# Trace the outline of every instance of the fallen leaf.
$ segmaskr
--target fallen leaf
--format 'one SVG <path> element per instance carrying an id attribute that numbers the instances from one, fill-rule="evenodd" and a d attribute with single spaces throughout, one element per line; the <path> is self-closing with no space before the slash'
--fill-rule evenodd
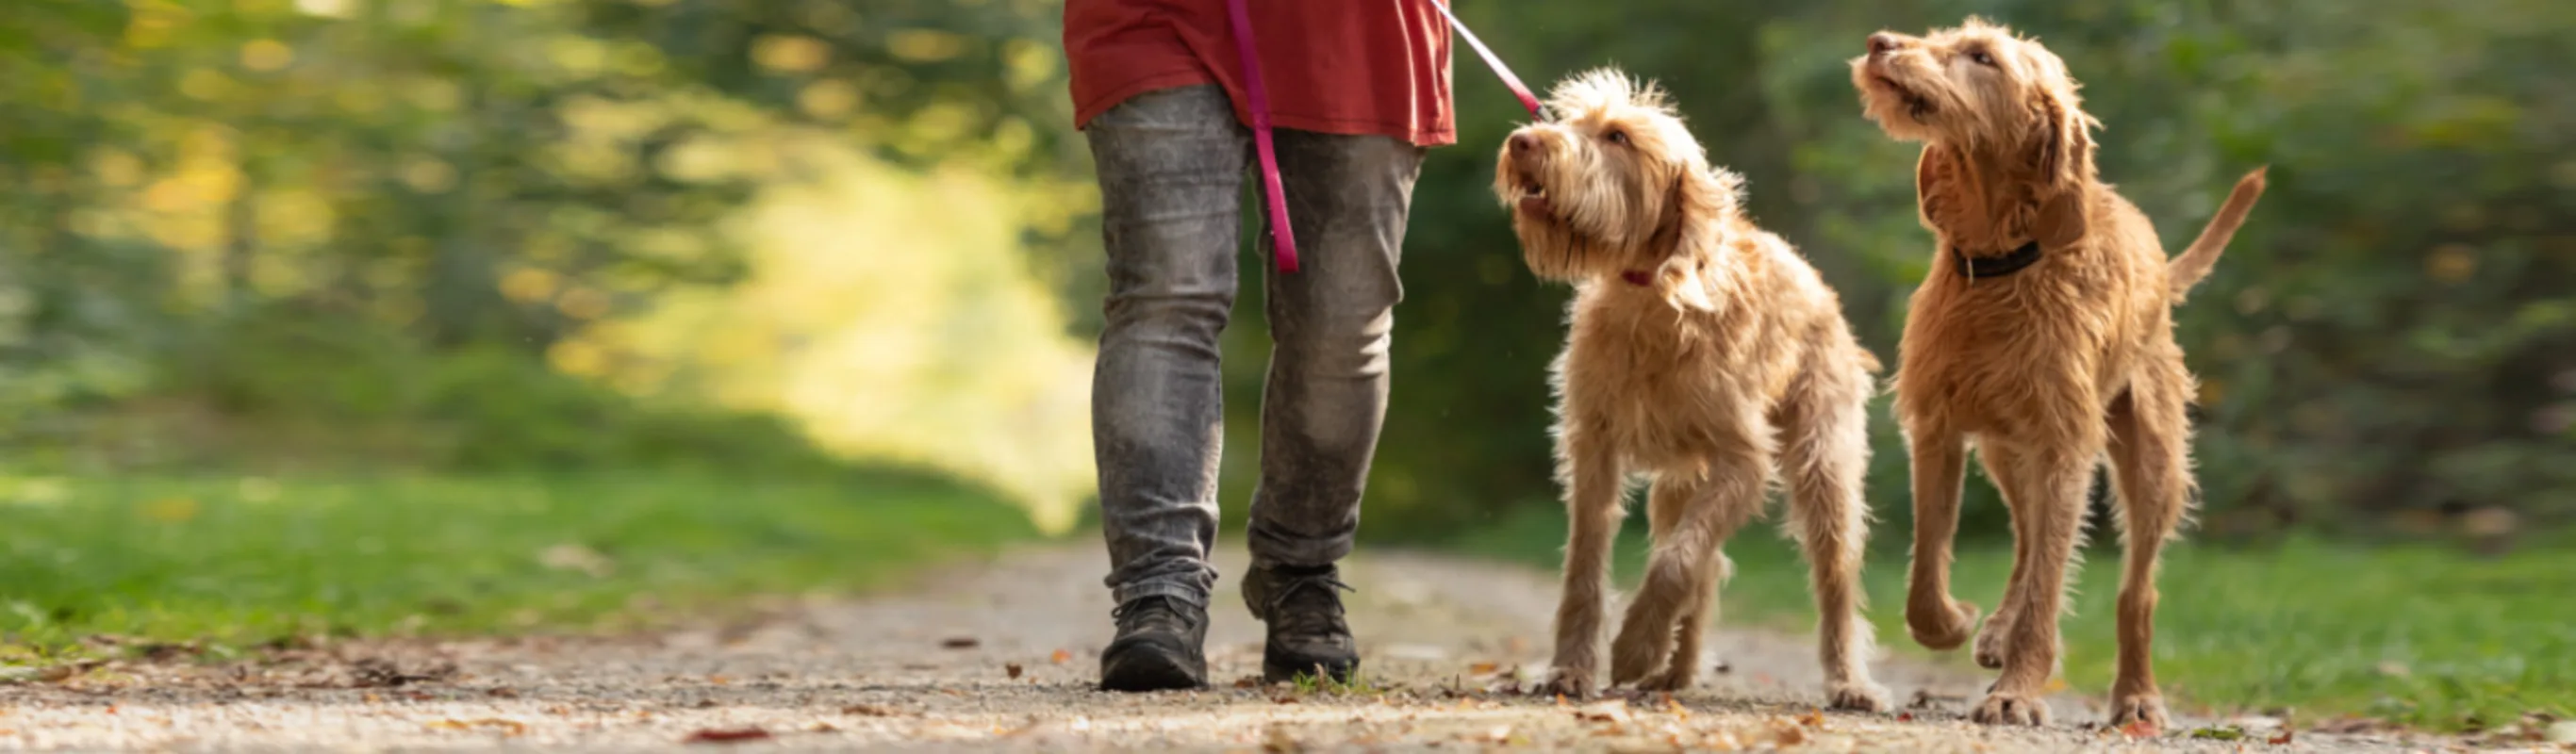
<path id="1" fill-rule="evenodd" d="M 1248 675 L 1239 678 L 1232 684 L 1234 688 L 1241 689 L 1258 688 L 1261 684 L 1260 677 Z"/>
<path id="2" fill-rule="evenodd" d="M 1007 676 L 1012 679 L 1017 679 L 1021 677 L 1024 671 L 1023 666 L 1017 663 L 1006 663 L 1005 668 Z"/>
<path id="3" fill-rule="evenodd" d="M 716 675 L 710 675 L 707 680 L 714 685 L 730 685 L 731 679 L 724 675 L 718 674 Z"/>
<path id="4" fill-rule="evenodd" d="M 1579 721 L 1593 722 L 1626 723 L 1631 719 L 1626 703 L 1621 700 L 1608 700 L 1584 706 L 1575 710 L 1574 714 Z"/>
<path id="5" fill-rule="evenodd" d="M 1825 719 L 1820 709 L 1811 708 L 1810 712 L 1798 718 L 1799 725 L 1810 728 L 1821 728 L 1825 723 Z"/>
<path id="6" fill-rule="evenodd" d="M 1907 711 L 1901 711 L 1896 718 L 1899 722 L 1911 722 L 1914 718 L 1913 712 L 1909 710 Z"/>
<path id="7" fill-rule="evenodd" d="M 2225 741 L 2234 741 L 2243 739 L 2245 735 L 2241 729 L 2230 727 L 2203 727 L 2192 730 L 2188 736 L 2193 739 Z M 2141 723 L 2146 722 L 2142 720 L 2136 722 Z"/>
<path id="8" fill-rule="evenodd" d="M 2267 739 L 2267 743 L 2273 745 L 2288 745 L 2294 742 L 2294 733 L 2291 729 L 2284 728 L 2272 736 Z"/>
<path id="9" fill-rule="evenodd" d="M 2065 691 L 2070 687 L 2063 677 L 2051 677 L 2044 686 L 2043 691 L 2046 693 L 2053 694 Z"/>
<path id="10" fill-rule="evenodd" d="M 806 730 L 810 732 L 823 733 L 836 732 L 840 729 L 825 722 L 817 721 L 808 726 Z"/>
<path id="11" fill-rule="evenodd" d="M 493 697 L 513 699 L 521 697 L 521 693 L 514 688 L 506 687 L 495 687 L 488 690 L 487 694 Z"/>
<path id="12" fill-rule="evenodd" d="M 2145 719 L 2137 719 L 2120 726 L 2117 730 L 2120 734 L 2132 738 L 2152 738 L 2158 736 L 2161 732 L 2153 722 Z"/>
<path id="13" fill-rule="evenodd" d="M 866 704 L 855 704 L 846 706 L 840 710 L 843 714 L 876 717 L 892 717 L 898 715 L 896 711 L 882 706 Z"/>
<path id="14" fill-rule="evenodd" d="M 1072 653 L 1064 649 L 1056 649 L 1050 657 L 1051 663 L 1060 665 L 1068 663 L 1072 658 Z"/>
<path id="15" fill-rule="evenodd" d="M 774 736 L 764 729 L 754 727 L 738 729 L 701 729 L 683 739 L 683 743 L 730 743 L 769 739 Z"/>
<path id="16" fill-rule="evenodd" d="M 945 639 L 941 643 L 942 648 L 953 649 L 972 649 L 980 646 L 980 639 L 969 636 L 958 636 Z"/>
<path id="17" fill-rule="evenodd" d="M 1781 747 L 1799 746 L 1807 742 L 1809 738 L 1805 728 L 1799 725 L 1785 721 L 1775 721 L 1770 730 L 1772 742 Z"/>
<path id="18" fill-rule="evenodd" d="M 526 724 L 518 721 L 498 718 L 482 718 L 473 720 L 445 719 L 426 724 L 426 727 L 433 729 L 458 730 L 468 730 L 485 727 L 498 728 L 507 736 L 523 735 L 529 729 Z"/>
<path id="19" fill-rule="evenodd" d="M 1498 672 L 1499 668 L 1499 664 L 1494 662 L 1478 662 L 1470 665 L 1468 670 L 1471 675 L 1489 675 Z"/>

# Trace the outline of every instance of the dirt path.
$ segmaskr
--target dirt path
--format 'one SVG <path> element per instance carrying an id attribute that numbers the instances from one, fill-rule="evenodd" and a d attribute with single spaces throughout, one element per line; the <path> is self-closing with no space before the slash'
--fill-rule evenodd
<path id="1" fill-rule="evenodd" d="M 1724 629 L 1716 631 L 1710 660 L 1727 668 L 1670 703 L 1656 698 L 1588 707 L 1506 693 L 1516 667 L 1537 676 L 1555 590 L 1549 573 L 1410 553 L 1365 555 L 1352 562 L 1353 616 L 1378 693 L 1341 695 L 1248 686 L 1257 669 L 1259 632 L 1233 592 L 1242 554 L 1228 553 L 1210 637 L 1214 678 L 1247 684 L 1188 694 L 1117 695 L 1088 688 L 1110 626 L 1099 551 L 1077 543 L 1031 549 L 933 578 L 905 595 L 867 601 L 800 605 L 755 625 L 625 640 L 563 640 L 350 646 L 224 669 L 145 663 L 99 669 L 64 682 L 0 685 L 0 748 L 206 750 L 538 748 L 630 751 L 682 748 L 711 732 L 744 736 L 752 747 L 1083 750 L 1388 750 L 1526 748 L 1591 751 L 1726 750 L 1733 747 L 1831 751 L 2315 750 L 2366 751 L 2424 749 L 2424 741 L 2301 733 L 2290 746 L 2180 738 L 2133 741 L 2083 725 L 2100 720 L 2099 709 L 2072 695 L 2055 701 L 2059 728 L 2006 730 L 1972 726 L 1960 717 L 1983 678 L 1917 664 L 1882 660 L 1878 676 L 1903 700 L 1927 696 L 1929 704 L 1901 715 L 1810 714 L 1819 696 L 1812 646 L 1804 638 Z"/>

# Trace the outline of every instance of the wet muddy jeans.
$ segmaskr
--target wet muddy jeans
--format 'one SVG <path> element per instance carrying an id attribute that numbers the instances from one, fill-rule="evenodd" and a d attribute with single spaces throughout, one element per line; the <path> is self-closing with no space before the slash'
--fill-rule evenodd
<path id="1" fill-rule="evenodd" d="M 1097 165 L 1110 284 L 1093 388 L 1093 427 L 1103 524 L 1113 570 L 1106 580 L 1119 602 L 1166 595 L 1205 606 L 1218 576 L 1207 558 L 1218 524 L 1217 493 L 1223 410 L 1219 339 L 1237 295 L 1243 189 L 1259 185 L 1250 131 L 1238 123 L 1221 88 L 1194 86 L 1142 94 L 1094 118 L 1085 131 Z M 1248 543 L 1256 565 L 1324 566 L 1349 554 L 1389 388 L 1389 349 L 1394 307 L 1402 294 L 1397 272 L 1410 198 L 1424 150 L 1400 139 L 1276 130 L 1275 139 L 1301 270 L 1284 274 L 1272 267 L 1266 227 L 1258 246 L 1272 348 L 1262 402 L 1260 479 L 1251 504 Z"/>

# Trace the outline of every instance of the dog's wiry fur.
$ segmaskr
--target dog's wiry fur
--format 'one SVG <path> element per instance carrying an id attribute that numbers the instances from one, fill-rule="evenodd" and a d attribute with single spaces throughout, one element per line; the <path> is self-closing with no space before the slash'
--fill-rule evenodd
<path id="1" fill-rule="evenodd" d="M 1874 647 L 1857 581 L 1868 520 L 1861 488 L 1868 455 L 1865 408 L 1877 362 L 1853 340 L 1836 296 L 1789 244 L 1751 224 L 1739 211 L 1741 179 L 1711 164 L 1657 89 L 1604 69 L 1569 78 L 1550 95 L 1554 120 L 1519 128 L 1501 152 L 1494 189 L 1511 209 L 1527 263 L 1538 276 L 1574 284 L 1569 343 L 1551 369 L 1557 400 L 1556 453 L 1571 522 L 1550 690 L 1579 698 L 1596 689 L 1610 551 L 1630 473 L 1650 476 L 1651 565 L 1612 645 L 1610 682 L 1650 689 L 1688 688 L 1698 672 L 1703 627 L 1717 587 L 1732 570 L 1719 548 L 1761 510 L 1774 472 L 1786 482 L 1790 523 L 1811 562 L 1829 703 L 1838 708 L 1879 710 L 1888 702 L 1865 666 Z"/>
<path id="2" fill-rule="evenodd" d="M 1867 115 L 1894 138 L 1925 143 L 1916 172 L 1921 222 L 1938 236 L 1937 262 L 1910 302 L 1896 384 L 1898 413 L 1910 444 L 1916 531 L 1906 618 L 1914 638 L 1927 647 L 1948 650 L 1966 642 L 1978 608 L 1950 598 L 1949 566 L 1966 453 L 1972 444 L 2011 508 L 2016 559 L 2002 602 L 1976 637 L 1975 659 L 2002 674 L 1970 716 L 1983 723 L 2043 724 L 2049 711 L 2039 697 L 2059 665 L 2058 618 L 2092 476 L 2104 455 L 2113 466 L 2126 548 L 2117 613 L 2118 661 L 2110 714 L 2113 724 L 2163 727 L 2167 714 L 2149 665 L 2157 557 L 2187 514 L 2193 494 L 2186 406 L 2197 390 L 2172 334 L 2171 309 L 2211 267 L 2264 188 L 2262 169 L 2245 176 L 2197 241 L 2170 261 L 2146 216 L 2096 176 L 2091 130 L 2100 124 L 2084 112 L 2063 62 L 2035 41 L 1974 18 L 1962 26 L 1919 37 L 1880 32 L 1851 67 Z M 1971 279 L 1959 274 L 1950 255 L 1999 256 L 2033 240 L 2041 246 L 2039 262 L 2002 278 Z"/>

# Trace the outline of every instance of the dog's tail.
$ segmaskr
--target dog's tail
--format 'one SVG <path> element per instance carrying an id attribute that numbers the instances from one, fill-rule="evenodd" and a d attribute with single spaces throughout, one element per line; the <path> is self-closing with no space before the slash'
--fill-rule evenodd
<path id="1" fill-rule="evenodd" d="M 2240 179 L 2223 205 L 2194 242 L 2180 255 L 2170 261 L 2168 276 L 2172 295 L 2177 301 L 2207 275 L 2266 187 L 2267 166 L 2257 168 Z"/>

